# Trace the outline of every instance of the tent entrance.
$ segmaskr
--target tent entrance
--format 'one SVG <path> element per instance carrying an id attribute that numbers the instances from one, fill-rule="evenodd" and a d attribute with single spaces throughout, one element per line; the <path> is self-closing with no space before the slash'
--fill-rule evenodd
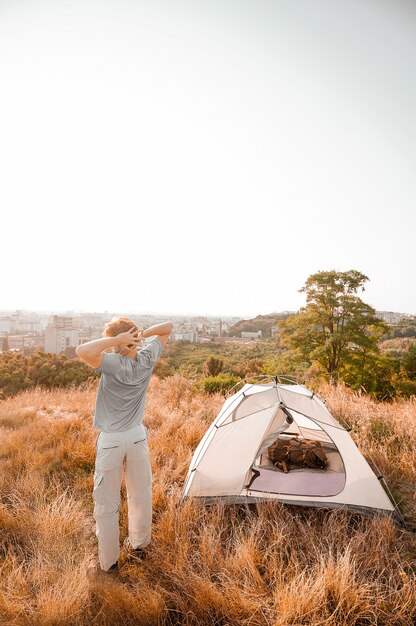
<path id="1" fill-rule="evenodd" d="M 250 491 L 255 491 L 279 494 L 325 497 L 338 495 L 344 488 L 346 480 L 345 470 L 342 458 L 335 445 L 326 441 L 320 441 L 327 457 L 328 463 L 325 469 L 299 468 L 295 466 L 290 466 L 290 471 L 286 473 L 274 465 L 265 451 L 260 454 L 252 468 L 252 475 L 249 487 Z"/>

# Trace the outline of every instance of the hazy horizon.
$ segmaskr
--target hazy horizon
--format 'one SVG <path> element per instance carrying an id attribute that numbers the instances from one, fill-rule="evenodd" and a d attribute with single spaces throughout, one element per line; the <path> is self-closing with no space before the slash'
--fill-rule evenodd
<path id="1" fill-rule="evenodd" d="M 195 317 L 218 318 L 238 318 L 243 319 L 250 318 L 252 319 L 258 316 L 268 316 L 285 314 L 289 313 L 294 314 L 299 311 L 286 309 L 271 311 L 257 313 L 253 315 L 246 315 L 235 313 L 216 312 L 209 314 L 202 312 L 155 311 L 144 311 L 136 310 L 122 311 L 117 309 L 105 310 L 64 309 L 34 309 L 28 308 L 16 309 L 8 308 L 6 309 L 0 309 L 0 316 L 7 312 L 12 313 L 16 311 L 20 311 L 38 314 L 52 314 L 63 315 L 72 313 L 78 315 L 103 315 L 107 314 L 116 315 L 148 316 L 161 317 Z M 408 316 L 415 316 L 415 313 L 407 311 L 387 310 L 376 309 L 378 311 L 386 313 L 401 314 Z"/>

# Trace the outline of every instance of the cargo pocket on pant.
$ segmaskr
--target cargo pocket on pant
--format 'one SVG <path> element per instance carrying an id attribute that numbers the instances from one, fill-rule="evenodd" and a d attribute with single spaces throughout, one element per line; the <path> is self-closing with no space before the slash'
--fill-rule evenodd
<path id="1" fill-rule="evenodd" d="M 97 453 L 96 461 L 95 470 L 102 475 L 114 471 L 118 469 L 122 463 L 122 450 L 119 445 L 115 445 L 110 447 L 99 446 Z"/>
<path id="2" fill-rule="evenodd" d="M 105 513 L 105 497 L 103 481 L 104 481 L 104 475 L 102 474 L 95 473 L 94 478 L 93 499 L 95 504 L 94 509 L 94 517 L 102 515 Z"/>

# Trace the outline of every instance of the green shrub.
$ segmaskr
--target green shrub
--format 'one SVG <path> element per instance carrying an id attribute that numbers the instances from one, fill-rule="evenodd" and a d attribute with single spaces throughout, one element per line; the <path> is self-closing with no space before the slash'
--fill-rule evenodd
<path id="1" fill-rule="evenodd" d="M 240 379 L 233 376 L 228 375 L 224 374 L 220 374 L 217 376 L 212 376 L 208 377 L 203 380 L 203 388 L 204 392 L 208 394 L 221 393 L 225 393 L 229 389 L 239 382 Z"/>
<path id="2" fill-rule="evenodd" d="M 5 352 L 0 355 L 0 397 L 8 397 L 26 389 L 38 387 L 48 388 L 77 386 L 87 381 L 98 376 L 89 366 L 77 359 L 70 359 L 63 355 L 37 352 L 29 356 L 25 356 L 19 353 Z"/>

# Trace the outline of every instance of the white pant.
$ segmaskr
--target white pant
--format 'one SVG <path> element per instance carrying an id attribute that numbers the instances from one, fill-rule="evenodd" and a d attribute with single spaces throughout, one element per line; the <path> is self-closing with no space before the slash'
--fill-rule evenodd
<path id="1" fill-rule="evenodd" d="M 128 504 L 128 530 L 130 542 L 133 548 L 144 547 L 150 543 L 151 535 L 152 509 L 151 470 L 146 431 L 142 424 L 123 432 L 109 433 L 100 432 L 97 442 L 93 497 L 95 502 L 94 511 L 100 565 L 103 570 L 108 570 L 119 558 L 119 510 L 123 463 L 126 458 L 126 485 Z"/>

